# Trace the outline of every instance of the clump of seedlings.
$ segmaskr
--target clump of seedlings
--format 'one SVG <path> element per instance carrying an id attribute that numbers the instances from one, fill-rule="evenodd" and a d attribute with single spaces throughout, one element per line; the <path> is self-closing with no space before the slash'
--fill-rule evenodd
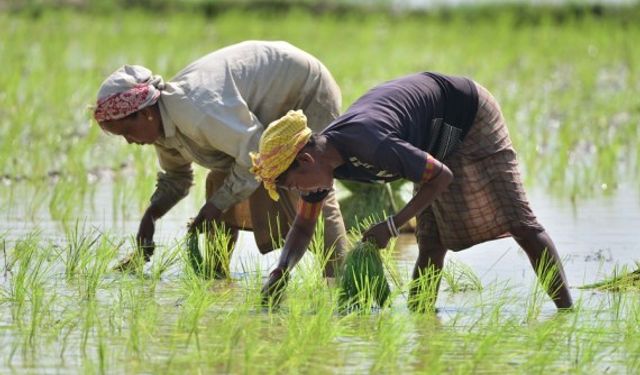
<path id="1" fill-rule="evenodd" d="M 355 309 L 369 307 L 375 304 L 379 307 L 386 306 L 390 293 L 390 286 L 385 275 L 385 271 L 379 249 L 373 243 L 359 241 L 347 254 L 339 277 L 340 293 L 340 305 L 347 309 Z"/>
<path id="2" fill-rule="evenodd" d="M 200 244 L 200 236 L 197 231 L 193 231 L 188 234 L 186 239 L 187 257 L 189 265 L 193 268 L 194 273 L 207 279 L 231 279 L 230 266 L 230 262 L 234 244 L 231 233 L 225 227 L 223 223 L 219 225 L 214 222 L 210 231 L 206 231 L 202 234 L 204 245 L 202 251 Z"/>
<path id="3" fill-rule="evenodd" d="M 640 263 L 638 263 L 638 269 L 628 272 L 626 268 L 619 270 L 618 269 L 614 270 L 613 275 L 602 281 L 586 285 L 579 287 L 582 289 L 594 289 L 604 291 L 619 291 L 640 290 Z"/>

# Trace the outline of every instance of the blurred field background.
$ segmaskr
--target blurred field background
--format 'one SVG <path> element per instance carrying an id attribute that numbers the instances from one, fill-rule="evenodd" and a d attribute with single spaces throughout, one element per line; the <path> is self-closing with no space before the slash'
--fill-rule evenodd
<path id="1" fill-rule="evenodd" d="M 247 39 L 286 40 L 314 54 L 327 65 L 342 88 L 344 108 L 376 83 L 412 72 L 430 70 L 472 77 L 493 92 L 503 107 L 528 185 L 541 187 L 554 194 L 573 199 L 612 193 L 623 180 L 637 185 L 640 155 L 637 148 L 640 107 L 636 98 L 639 87 L 639 5 L 600 5 L 580 2 L 559 6 L 531 4 L 440 6 L 420 10 L 386 6 L 384 0 L 352 5 L 359 2 L 277 2 L 159 1 L 133 1 L 3 2 L 4 12 L 0 13 L 3 36 L 0 45 L 0 146 L 0 170 L 6 207 L 24 191 L 33 196 L 32 210 L 48 205 L 54 217 L 61 218 L 82 209 L 82 198 L 98 182 L 115 181 L 114 205 L 130 208 L 139 214 L 152 190 L 156 167 L 155 154 L 149 149 L 131 147 L 121 140 L 103 134 L 89 119 L 88 105 L 93 104 L 98 86 L 108 74 L 124 63 L 143 64 L 167 79 L 191 61 L 218 48 Z M 195 187 L 194 199 L 202 199 L 201 188 Z M 73 195 L 73 207 L 65 206 Z"/>

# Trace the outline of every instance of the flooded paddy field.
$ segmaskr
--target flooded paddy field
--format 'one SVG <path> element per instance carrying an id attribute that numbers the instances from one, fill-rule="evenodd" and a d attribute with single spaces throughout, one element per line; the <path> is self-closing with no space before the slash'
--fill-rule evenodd
<path id="1" fill-rule="evenodd" d="M 605 292 L 578 288 L 603 279 L 626 266 L 634 270 L 640 249 L 635 231 L 640 223 L 640 202 L 633 192 L 585 201 L 577 208 L 532 190 L 532 206 L 557 243 L 577 307 L 574 312 L 559 313 L 538 285 L 524 253 L 509 239 L 489 242 L 458 253 L 450 253 L 435 315 L 410 313 L 406 305 L 406 284 L 418 252 L 412 234 L 402 235 L 389 255 L 402 284 L 392 286 L 393 305 L 389 308 L 345 315 L 338 310 L 335 284 L 327 285 L 313 256 L 308 253 L 295 273 L 282 308 L 270 312 L 259 305 L 259 290 L 267 272 L 276 262 L 278 251 L 261 257 L 249 232 L 242 233 L 231 263 L 232 280 L 203 281 L 184 266 L 185 246 L 175 243 L 182 237 L 185 217 L 198 205 L 188 200 L 158 224 L 157 242 L 161 245 L 151 261 L 139 274 L 123 275 L 108 269 L 131 248 L 130 241 L 122 243 L 136 228 L 137 220 L 88 219 L 67 228 L 43 215 L 34 217 L 37 224 L 7 218 L 0 229 L 4 249 L 1 302 L 2 369 L 19 372 L 157 372 L 210 371 L 231 372 L 260 371 L 365 372 L 410 371 L 437 373 L 445 371 L 468 372 L 525 372 L 553 371 L 631 373 L 639 369 L 637 340 L 640 296 L 637 292 Z M 96 192 L 96 199 L 104 199 L 110 191 Z"/>
<path id="2" fill-rule="evenodd" d="M 445 373 L 638 373 L 640 369 L 640 295 L 637 290 L 603 291 L 579 287 L 637 267 L 640 256 L 640 209 L 638 129 L 640 122 L 638 28 L 628 27 L 638 12 L 633 6 L 627 12 L 574 16 L 561 22 L 544 14 L 528 22 L 513 10 L 500 12 L 490 20 L 454 12 L 446 18 L 426 15 L 401 18 L 381 14 L 340 16 L 293 11 L 278 15 L 234 11 L 211 18 L 181 13 L 161 18 L 133 10 L 121 15 L 53 11 L 40 14 L 0 14 L 6 37 L 0 41 L 0 145 L 0 373 L 284 373 Z M 168 76 L 197 56 L 243 39 L 285 39 L 315 54 L 331 69 L 342 89 L 345 108 L 371 85 L 409 72 L 429 70 L 468 75 L 490 89 L 502 105 L 523 170 L 533 210 L 558 246 L 576 304 L 575 312 L 557 312 L 537 282 L 526 256 L 511 239 L 488 242 L 449 256 L 436 313 L 420 314 L 407 310 L 406 285 L 418 251 L 412 234 L 404 234 L 384 253 L 388 267 L 400 280 L 392 285 L 392 306 L 347 314 L 338 310 L 336 283 L 322 279 L 319 261 L 308 253 L 295 271 L 283 305 L 275 311 L 261 307 L 259 290 L 279 251 L 260 256 L 250 233 L 242 232 L 231 261 L 230 280 L 202 280 L 186 266 L 183 238 L 188 219 L 196 214 L 204 198 L 204 171 L 198 169 L 192 193 L 156 225 L 157 252 L 150 263 L 131 275 L 110 271 L 114 264 L 132 249 L 132 240 L 154 184 L 157 165 L 153 149 L 128 145 L 121 139 L 104 134 L 89 119 L 86 109 L 104 75 L 123 63 L 140 63 Z"/>

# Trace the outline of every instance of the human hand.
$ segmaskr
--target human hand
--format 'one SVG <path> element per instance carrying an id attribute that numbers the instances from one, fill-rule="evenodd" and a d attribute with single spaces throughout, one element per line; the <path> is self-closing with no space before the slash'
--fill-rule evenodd
<path id="1" fill-rule="evenodd" d="M 136 249 L 122 260 L 113 269 L 114 271 L 123 272 L 132 272 L 149 261 L 155 250 L 155 244 L 153 241 L 153 237 L 155 230 L 155 225 L 153 217 L 150 214 L 146 213 L 141 220 L 136 238 Z"/>
<path id="2" fill-rule="evenodd" d="M 362 240 L 364 241 L 368 241 L 374 244 L 379 248 L 386 248 L 392 236 L 392 234 L 388 226 L 387 221 L 383 221 L 373 225 L 363 233 Z"/>
<path id="3" fill-rule="evenodd" d="M 155 247 L 155 245 L 153 241 L 153 237 L 155 232 L 155 221 L 150 213 L 145 213 L 140 222 L 138 232 L 136 236 L 136 244 L 141 251 L 144 257 L 147 262 L 153 254 Z"/>
<path id="4" fill-rule="evenodd" d="M 263 287 L 261 292 L 262 296 L 262 304 L 265 306 L 275 306 L 279 304 L 281 300 L 289 278 L 289 272 L 285 269 L 281 268 L 277 268 L 271 272 L 269 278 Z"/>
<path id="5" fill-rule="evenodd" d="M 210 230 L 211 226 L 211 223 L 220 219 L 222 212 L 210 202 L 206 202 L 202 207 L 196 217 L 192 221 L 189 225 L 189 232 Z"/>
<path id="6" fill-rule="evenodd" d="M 149 261 L 154 248 L 155 248 L 155 244 L 152 242 L 151 244 L 141 248 L 135 250 L 129 254 L 116 265 L 112 270 L 118 272 L 134 273 L 142 268 L 145 263 Z"/>

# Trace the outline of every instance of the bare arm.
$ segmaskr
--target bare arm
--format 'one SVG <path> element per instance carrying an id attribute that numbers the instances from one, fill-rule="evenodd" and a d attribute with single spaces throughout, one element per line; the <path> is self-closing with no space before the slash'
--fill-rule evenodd
<path id="1" fill-rule="evenodd" d="M 399 228 L 427 207 L 432 204 L 438 195 L 446 189 L 453 179 L 453 175 L 450 169 L 445 165 L 433 159 L 434 167 L 433 175 L 427 176 L 414 197 L 395 215 L 391 218 L 394 223 L 396 228 Z M 378 247 L 382 248 L 386 247 L 393 234 L 389 231 L 388 223 L 385 221 L 371 226 L 363 235 L 363 239 L 376 243 Z"/>
<path id="2" fill-rule="evenodd" d="M 323 202 L 309 203 L 302 201 L 298 207 L 298 211 L 293 224 L 288 234 L 277 266 L 271 273 L 269 279 L 262 288 L 263 302 L 268 303 L 271 298 L 279 299 L 286 285 L 290 270 L 300 261 L 307 249 L 313 235 L 318 216 L 322 208 Z"/>
<path id="3" fill-rule="evenodd" d="M 429 181 L 422 184 L 416 195 L 393 217 L 395 223 L 397 227 L 400 227 L 406 223 L 431 204 L 440 193 L 446 189 L 453 179 L 453 175 L 450 169 L 445 165 L 441 163 L 442 167 L 438 175 Z"/>
<path id="4" fill-rule="evenodd" d="M 277 267 L 287 271 L 292 269 L 300 260 L 306 251 L 313 235 L 317 218 L 309 219 L 302 218 L 298 213 L 287 236 Z"/>

